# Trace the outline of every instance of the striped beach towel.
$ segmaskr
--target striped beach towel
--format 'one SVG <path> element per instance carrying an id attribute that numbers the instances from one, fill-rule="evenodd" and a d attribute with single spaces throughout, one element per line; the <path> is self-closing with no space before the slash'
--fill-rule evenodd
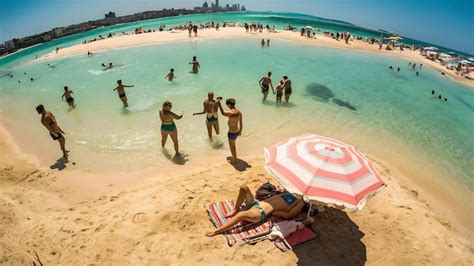
<path id="1" fill-rule="evenodd" d="M 235 244 L 243 245 L 249 243 L 254 243 L 253 239 L 257 239 L 262 236 L 268 234 L 271 230 L 272 224 L 270 220 L 265 220 L 258 223 L 251 223 L 244 221 L 242 221 L 237 224 L 230 230 L 222 234 L 226 237 L 228 242 L 229 246 L 233 246 Z M 228 213 L 234 209 L 235 204 L 235 200 L 229 200 L 211 204 L 207 204 L 205 207 L 208 213 L 210 219 L 214 226 L 219 227 L 224 224 L 228 220 L 224 216 Z M 265 238 L 259 238 L 262 240 L 267 239 Z"/>
<path id="2" fill-rule="evenodd" d="M 315 232 L 309 228 L 307 227 L 303 227 L 305 228 L 300 229 L 288 236 L 284 239 L 275 241 L 274 245 L 280 249 L 280 250 L 284 252 L 292 249 L 297 246 L 310 241 L 316 238 L 317 237 Z"/>

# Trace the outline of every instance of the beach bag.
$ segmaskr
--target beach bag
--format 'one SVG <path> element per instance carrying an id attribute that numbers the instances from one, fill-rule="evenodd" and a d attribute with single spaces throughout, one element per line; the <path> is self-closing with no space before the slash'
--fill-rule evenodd
<path id="1" fill-rule="evenodd" d="M 269 182 L 268 182 L 266 183 L 265 183 L 258 188 L 255 194 L 255 198 L 258 200 L 262 200 L 268 198 L 272 196 L 280 193 L 280 192 L 274 185 Z"/>

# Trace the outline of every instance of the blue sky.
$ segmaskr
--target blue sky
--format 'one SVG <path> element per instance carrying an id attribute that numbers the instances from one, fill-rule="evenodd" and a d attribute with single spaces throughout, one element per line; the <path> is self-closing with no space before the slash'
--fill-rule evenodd
<path id="1" fill-rule="evenodd" d="M 249 10 L 260 11 L 287 11 L 303 13 L 329 18 L 343 20 L 361 26 L 374 29 L 383 29 L 396 32 L 402 35 L 416 39 L 433 43 L 469 53 L 474 55 L 474 0 L 332 0 L 220 0 L 221 5 L 228 3 L 237 3 L 244 4 Z M 63 26 L 104 17 L 103 14 L 111 10 L 120 15 L 130 14 L 135 12 L 165 8 L 189 8 L 200 5 L 204 1 L 187 0 L 34 0 L 0 0 L 0 42 L 16 37 L 21 37 L 45 31 L 57 26 Z"/>

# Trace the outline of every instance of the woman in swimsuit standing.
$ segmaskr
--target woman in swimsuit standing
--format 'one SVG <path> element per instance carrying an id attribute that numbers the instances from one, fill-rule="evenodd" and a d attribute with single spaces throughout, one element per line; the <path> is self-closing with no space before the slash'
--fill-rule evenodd
<path id="1" fill-rule="evenodd" d="M 176 155 L 179 155 L 178 136 L 177 128 L 174 122 L 175 118 L 177 121 L 183 117 L 183 112 L 181 115 L 177 115 L 171 111 L 172 107 L 172 103 L 168 101 L 164 101 L 162 109 L 159 112 L 161 123 L 162 121 L 161 130 L 162 139 L 161 143 L 163 149 L 165 146 L 168 135 L 170 135 L 173 142 Z"/>

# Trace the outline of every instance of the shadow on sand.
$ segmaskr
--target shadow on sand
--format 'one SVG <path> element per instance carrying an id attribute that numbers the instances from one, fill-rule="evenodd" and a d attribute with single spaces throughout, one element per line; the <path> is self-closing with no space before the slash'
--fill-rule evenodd
<path id="1" fill-rule="evenodd" d="M 358 226 L 351 220 L 345 212 L 334 208 L 325 207 L 325 211 L 318 214 L 312 226 L 317 235 L 317 239 L 303 244 L 294 248 L 293 251 L 298 258 L 298 265 L 304 266 L 308 265 L 353 265 L 357 266 L 365 264 L 367 256 L 365 244 L 360 240 L 364 237 L 364 233 L 360 231 Z"/>
<path id="2" fill-rule="evenodd" d="M 232 157 L 227 157 L 227 160 L 229 164 L 233 166 L 236 170 L 241 172 L 246 171 L 247 168 L 251 168 L 252 166 L 247 163 L 246 161 L 239 159 L 238 158 L 235 162 L 231 162 Z"/>
<path id="3" fill-rule="evenodd" d="M 68 163 L 68 161 L 63 157 L 62 157 L 57 160 L 56 161 L 53 165 L 50 166 L 50 169 L 56 169 L 60 171 L 66 168 L 66 163 Z"/>
<path id="4" fill-rule="evenodd" d="M 212 141 L 211 139 L 211 147 L 216 150 L 220 149 L 224 147 L 224 142 L 221 140 L 217 139 L 213 139 Z"/>
<path id="5" fill-rule="evenodd" d="M 165 149 L 163 149 L 162 152 L 165 157 L 174 163 L 178 165 L 184 165 L 189 161 L 188 156 L 187 154 L 182 154 L 184 153 L 179 154 L 175 154 L 174 156 Z"/>
<path id="6" fill-rule="evenodd" d="M 290 97 L 290 101 L 287 103 L 282 100 L 282 103 L 277 105 L 276 102 L 272 101 L 269 101 L 268 99 L 264 102 L 262 102 L 263 105 L 270 106 L 283 107 L 292 108 L 298 106 L 295 103 L 291 102 L 291 98 Z"/>

